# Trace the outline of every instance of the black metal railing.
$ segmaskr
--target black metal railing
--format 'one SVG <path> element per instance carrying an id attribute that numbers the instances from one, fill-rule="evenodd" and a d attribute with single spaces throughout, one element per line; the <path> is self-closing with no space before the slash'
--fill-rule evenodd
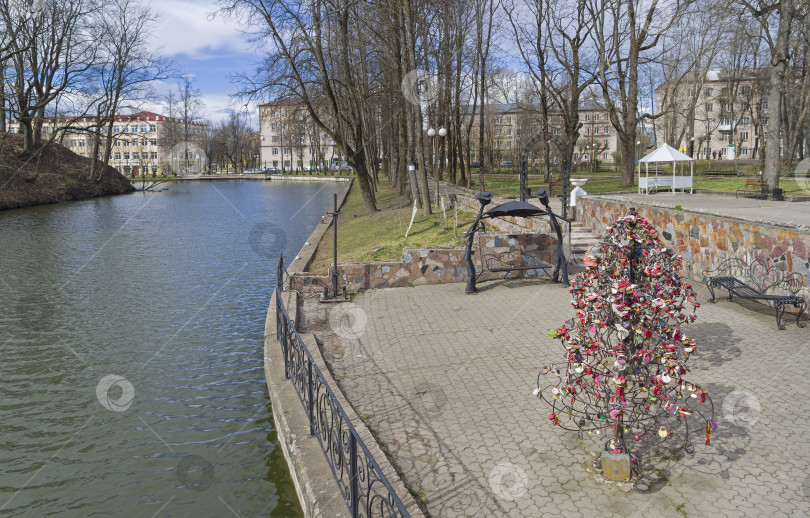
<path id="1" fill-rule="evenodd" d="M 310 435 L 317 437 L 352 517 L 411 517 L 404 505 L 353 426 L 328 383 L 303 342 L 288 314 L 282 300 L 284 272 L 283 257 L 278 264 L 275 299 L 276 305 L 277 338 L 281 345 L 285 366 L 285 378 L 292 381 L 300 400 L 309 417 Z"/>

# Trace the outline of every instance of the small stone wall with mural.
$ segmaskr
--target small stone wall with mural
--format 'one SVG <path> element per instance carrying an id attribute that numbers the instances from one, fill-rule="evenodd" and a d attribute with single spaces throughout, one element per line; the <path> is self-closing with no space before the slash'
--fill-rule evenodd
<path id="1" fill-rule="evenodd" d="M 461 282 L 466 282 L 467 274 L 463 248 L 432 249 L 406 248 L 403 252 L 403 261 L 338 264 L 339 284 L 353 292 L 370 289 Z M 547 273 L 551 274 L 557 251 L 556 238 L 548 234 L 498 234 L 486 233 L 477 235 L 478 247 L 473 248 L 475 253 L 473 257 L 477 272 L 481 272 L 483 266 L 487 269 L 520 266 L 532 266 L 551 265 Z M 293 274 L 290 281 L 290 287 L 303 293 L 321 293 L 331 282 L 330 277 L 303 272 Z M 511 277 L 540 277 L 547 274 L 542 268 L 505 272 L 484 271 L 477 279 L 484 280 Z"/>
<path id="2" fill-rule="evenodd" d="M 701 281 L 706 272 L 716 267 L 726 259 L 736 256 L 749 264 L 755 260 L 760 260 L 773 267 L 786 272 L 796 272 L 804 278 L 805 286 L 799 293 L 809 300 L 808 281 L 810 274 L 810 232 L 756 222 L 745 221 L 707 214 L 675 210 L 589 196 L 580 199 L 581 207 L 580 217 L 584 226 L 600 234 L 615 220 L 626 215 L 632 206 L 658 230 L 662 240 L 684 258 L 684 275 L 696 281 Z"/>

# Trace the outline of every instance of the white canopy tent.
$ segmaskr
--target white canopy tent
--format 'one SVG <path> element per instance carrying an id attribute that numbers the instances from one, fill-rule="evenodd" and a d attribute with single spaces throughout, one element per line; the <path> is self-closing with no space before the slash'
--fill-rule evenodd
<path id="1" fill-rule="evenodd" d="M 693 173 L 694 159 L 666 144 L 665 144 L 639 160 L 638 171 L 638 192 L 648 194 L 652 188 L 665 187 L 670 187 L 674 195 L 676 189 L 682 189 L 682 193 L 688 187 L 691 195 L 693 184 Z M 669 163 L 672 162 L 673 170 L 672 176 L 659 176 L 656 169 L 654 177 L 649 178 L 649 163 Z M 690 177 L 684 176 L 683 167 L 683 162 L 690 162 Z M 641 163 L 645 163 L 645 176 L 642 178 L 641 169 Z M 677 163 L 681 162 L 681 168 L 680 175 L 677 174 Z"/>

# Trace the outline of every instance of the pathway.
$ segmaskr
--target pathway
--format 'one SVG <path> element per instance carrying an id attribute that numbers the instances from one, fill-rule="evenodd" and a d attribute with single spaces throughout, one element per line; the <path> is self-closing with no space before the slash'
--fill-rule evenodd
<path id="1" fill-rule="evenodd" d="M 715 304 L 704 303 L 689 330 L 699 345 L 699 355 L 690 361 L 692 381 L 705 385 L 712 395 L 719 427 L 708 447 L 699 442 L 694 453 L 656 462 L 657 478 L 648 491 L 624 491 L 596 482 L 588 467 L 600 446 L 597 436 L 580 437 L 550 425 L 545 404 L 532 395 L 540 365 L 562 359 L 562 346 L 546 333 L 574 315 L 566 288 L 539 280 L 483 282 L 479 296 L 465 296 L 463 283 L 372 291 L 359 294 L 353 303 L 359 308 L 348 329 L 339 327 L 337 335 L 327 322 L 346 306 L 319 305 L 311 299 L 304 306 L 306 331 L 313 332 L 323 341 L 324 354 L 349 401 L 391 451 L 408 486 L 424 496 L 430 516 L 532 517 L 545 516 L 747 516 L 796 517 L 810 515 L 810 450 L 807 446 L 810 409 L 810 355 L 805 354 L 810 331 L 789 324 L 786 331 L 777 332 L 772 314 L 723 300 Z M 749 409 L 735 415 L 727 397 L 735 389 L 749 392 Z M 700 300 L 707 300 L 707 290 L 700 288 Z"/>

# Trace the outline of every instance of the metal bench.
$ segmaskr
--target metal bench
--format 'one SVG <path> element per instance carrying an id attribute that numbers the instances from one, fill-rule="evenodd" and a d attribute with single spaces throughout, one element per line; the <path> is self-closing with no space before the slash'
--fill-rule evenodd
<path id="1" fill-rule="evenodd" d="M 730 170 L 710 170 L 698 173 L 698 175 L 704 176 L 743 176 L 743 174 L 736 171 Z"/>
<path id="2" fill-rule="evenodd" d="M 739 198 L 741 193 L 745 197 L 749 197 L 749 196 L 765 198 L 767 195 L 767 183 L 761 179 L 748 179 L 745 185 L 737 189 L 736 193 L 736 197 Z"/>
<path id="3" fill-rule="evenodd" d="M 733 300 L 733 295 L 750 300 L 760 300 L 772 304 L 775 309 L 777 325 L 780 330 L 784 330 L 785 326 L 780 322 L 785 310 L 785 306 L 792 305 L 800 310 L 796 317 L 796 323 L 798 327 L 805 327 L 804 323 L 800 322 L 800 318 L 806 307 L 806 302 L 803 296 L 797 294 L 804 285 L 804 277 L 794 272 L 783 272 L 759 260 L 755 260 L 749 265 L 737 258 L 732 258 L 723 262 L 716 268 L 707 272 L 702 279 L 712 294 L 711 302 L 716 302 L 714 288 L 720 288 L 727 289 L 729 301 Z"/>

